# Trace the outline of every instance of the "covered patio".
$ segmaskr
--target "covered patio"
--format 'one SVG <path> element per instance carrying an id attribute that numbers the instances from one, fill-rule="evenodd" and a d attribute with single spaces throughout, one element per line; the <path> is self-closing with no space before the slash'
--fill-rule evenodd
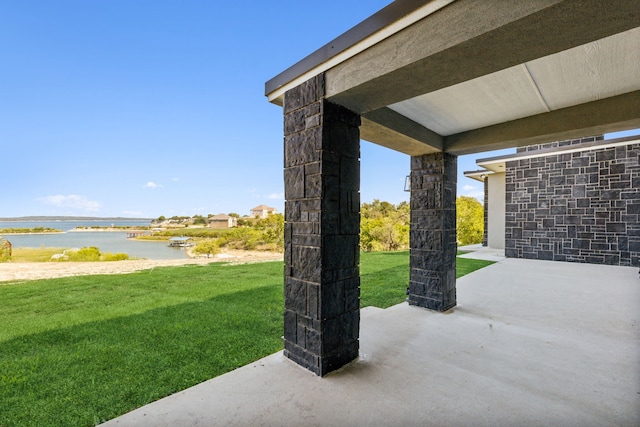
<path id="1" fill-rule="evenodd" d="M 459 155 L 640 128 L 640 11 L 637 0 L 620 0 L 608 3 L 574 0 L 505 1 L 497 0 L 398 0 L 265 83 L 268 100 L 284 108 L 285 244 L 285 356 L 322 377 L 359 357 L 359 146 L 361 139 L 410 155 L 411 214 L 409 304 L 444 313 L 458 304 L 455 274 L 456 245 L 455 212 L 457 159 Z"/>
<path id="2" fill-rule="evenodd" d="M 640 343 L 638 339 L 640 291 L 637 268 L 514 259 L 506 259 L 455 281 L 456 242 L 455 229 L 456 165 L 457 155 L 640 128 L 640 11 L 636 0 L 601 2 L 577 0 L 512 1 L 490 0 L 398 0 L 265 83 L 268 100 L 284 107 L 285 273 L 284 351 L 109 421 L 107 426 L 162 425 L 434 425 L 573 425 L 577 426 L 638 425 L 640 421 Z M 411 251 L 408 302 L 385 310 L 359 308 L 359 143 L 363 139 L 409 155 L 411 168 Z"/>
<path id="3" fill-rule="evenodd" d="M 543 425 L 582 426 L 631 426 L 640 424 L 640 310 L 640 289 L 637 268 L 515 259 L 503 259 L 497 263 L 458 279 L 459 305 L 445 315 L 432 311 L 416 309 L 405 303 L 385 309 L 367 308 L 362 311 L 360 335 L 360 356 L 358 361 L 321 378 L 291 362 L 280 352 L 109 421 L 104 426 L 336 426 L 390 426 L 520 426 Z M 480 252 L 478 258 L 498 259 L 494 253 L 484 254 Z"/>

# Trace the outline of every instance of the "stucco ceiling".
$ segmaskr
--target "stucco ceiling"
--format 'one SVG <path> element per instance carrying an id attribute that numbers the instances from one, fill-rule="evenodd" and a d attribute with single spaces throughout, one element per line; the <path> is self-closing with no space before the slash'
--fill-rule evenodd
<path id="1" fill-rule="evenodd" d="M 525 64 L 513 67 L 401 102 L 390 105 L 389 108 L 418 123 L 444 136 L 550 111 L 537 85 L 533 80 Z"/>
<path id="2" fill-rule="evenodd" d="M 640 27 L 625 32 L 486 75 L 401 102 L 388 106 L 393 110 L 441 135 L 446 136 L 474 129 L 548 112 L 629 92 L 640 90 Z"/>

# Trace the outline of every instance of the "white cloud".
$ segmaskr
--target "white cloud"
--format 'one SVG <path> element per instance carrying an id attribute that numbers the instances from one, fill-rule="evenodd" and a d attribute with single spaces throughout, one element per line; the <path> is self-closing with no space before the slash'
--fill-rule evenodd
<path id="1" fill-rule="evenodd" d="M 143 185 L 143 188 L 148 188 L 153 189 L 160 188 L 163 186 L 152 181 L 150 181 Z"/>
<path id="2" fill-rule="evenodd" d="M 72 195 L 52 195 L 35 199 L 47 205 L 52 205 L 58 207 L 63 207 L 79 209 L 91 212 L 99 211 L 102 206 L 101 202 L 89 200 L 83 196 L 71 194 Z"/>
<path id="3" fill-rule="evenodd" d="M 272 193 L 267 195 L 265 194 L 258 193 L 256 189 L 250 189 L 246 191 L 246 192 L 250 194 L 252 198 L 257 199 L 263 199 L 280 200 L 284 200 L 284 192 L 276 193 Z"/>
<path id="4" fill-rule="evenodd" d="M 482 202 L 484 199 L 484 192 L 482 191 L 469 191 L 462 195 L 475 198 Z"/>
<path id="5" fill-rule="evenodd" d="M 467 184 L 467 185 L 462 186 L 460 193 L 457 195 L 464 196 L 475 198 L 482 202 L 484 198 L 484 189 L 480 189 L 476 186 Z"/>

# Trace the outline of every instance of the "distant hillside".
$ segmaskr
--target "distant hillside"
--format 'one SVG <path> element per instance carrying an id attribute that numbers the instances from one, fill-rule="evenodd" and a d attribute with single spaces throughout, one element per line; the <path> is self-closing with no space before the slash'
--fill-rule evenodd
<path id="1" fill-rule="evenodd" d="M 0 217 L 0 221 L 19 221 L 23 222 L 30 221 L 106 221 L 141 220 L 148 220 L 150 221 L 154 218 L 142 218 L 120 217 L 101 217 L 79 216 L 24 216 L 22 217 Z"/>

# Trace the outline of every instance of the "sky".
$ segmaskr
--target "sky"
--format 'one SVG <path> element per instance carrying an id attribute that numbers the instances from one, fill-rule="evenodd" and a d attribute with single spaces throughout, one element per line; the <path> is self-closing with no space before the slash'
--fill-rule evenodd
<path id="1" fill-rule="evenodd" d="M 326 0 L 322 4 L 289 0 L 217 2 L 206 0 L 0 0 L 0 180 L 0 217 L 49 215 L 150 218 L 228 213 L 249 214 L 251 208 L 263 204 L 284 210 L 282 108 L 269 103 L 264 95 L 264 83 L 288 67 L 390 3 L 390 0 Z M 409 156 L 363 141 L 361 145 L 361 201 L 385 200 L 396 204 L 410 198 L 404 187 L 405 176 L 409 174 Z M 458 194 L 482 198 L 481 183 L 462 177 L 462 171 L 477 169 L 474 160 L 515 151 L 504 151 L 459 157 Z"/>

